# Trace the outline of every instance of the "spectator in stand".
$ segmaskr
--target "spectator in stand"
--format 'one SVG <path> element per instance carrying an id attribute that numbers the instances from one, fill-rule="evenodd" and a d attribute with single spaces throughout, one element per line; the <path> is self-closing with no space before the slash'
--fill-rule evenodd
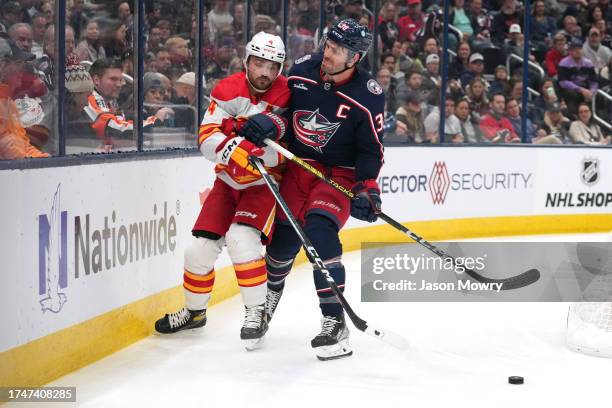
<path id="1" fill-rule="evenodd" d="M 604 45 L 609 48 L 612 49 L 612 30 L 606 28 L 606 21 L 602 20 L 600 20 L 595 23 L 595 28 L 597 28 L 602 35 L 601 44 Z"/>
<path id="2" fill-rule="evenodd" d="M 471 50 L 469 43 L 464 41 L 458 45 L 457 50 L 457 55 L 452 61 L 449 66 L 449 78 L 459 78 L 462 73 L 468 69 L 469 63 L 468 63 Z"/>
<path id="3" fill-rule="evenodd" d="M 464 41 L 466 41 L 474 36 L 477 32 L 478 28 L 478 24 L 475 19 L 471 19 L 469 14 L 466 11 L 464 7 L 465 5 L 465 0 L 454 0 L 449 20 L 452 25 L 456 27 L 462 32 L 464 37 Z"/>
<path id="4" fill-rule="evenodd" d="M 508 74 L 507 69 L 504 65 L 500 65 L 495 68 L 494 75 L 494 80 L 491 84 L 489 90 L 490 94 L 498 93 L 502 93 L 506 95 L 510 94 L 512 90 L 512 87 L 508 78 Z"/>
<path id="5" fill-rule="evenodd" d="M 612 50 L 609 48 L 601 44 L 601 33 L 597 28 L 593 27 L 589 31 L 587 40 L 583 46 L 583 53 L 584 57 L 593 63 L 596 73 L 598 73 L 605 67 L 612 56 Z"/>
<path id="6" fill-rule="evenodd" d="M 40 3 L 39 10 L 46 18 L 47 20 L 47 24 L 50 25 L 54 23 L 54 7 L 51 3 L 50 1 L 42 1 L 44 2 Z"/>
<path id="7" fill-rule="evenodd" d="M 407 0 L 408 10 L 407 15 L 399 18 L 397 22 L 400 30 L 400 40 L 406 40 L 412 43 L 416 42 L 416 33 L 423 25 L 425 16 L 421 9 L 421 0 Z"/>
<path id="8" fill-rule="evenodd" d="M 234 41 L 230 38 L 225 38 L 220 41 L 220 44 L 215 49 L 213 57 L 206 61 L 205 74 L 207 80 L 219 79 L 224 78 L 227 76 L 229 69 L 229 64 L 233 57 Z"/>
<path id="9" fill-rule="evenodd" d="M 232 75 L 241 71 L 244 69 L 244 65 L 243 60 L 238 56 L 234 56 L 231 60 L 229 64 L 228 75 Z"/>
<path id="10" fill-rule="evenodd" d="M 150 51 L 157 49 L 158 47 L 162 45 L 161 34 L 161 30 L 157 27 L 152 27 L 149 32 L 148 34 L 147 43 L 147 50 Z"/>
<path id="11" fill-rule="evenodd" d="M 563 17 L 562 23 L 563 28 L 557 32 L 564 35 L 569 42 L 582 42 L 582 28 L 578 25 L 576 17 L 570 14 L 569 14 Z"/>
<path id="12" fill-rule="evenodd" d="M 543 123 L 541 129 L 542 135 L 540 139 L 540 144 L 566 144 L 571 142 L 569 134 L 570 120 L 563 115 L 561 106 L 557 101 L 548 106 L 543 118 Z M 538 143 L 536 140 L 534 143 Z"/>
<path id="13" fill-rule="evenodd" d="M 569 133 L 572 143 L 594 145 L 606 145 L 610 144 L 611 136 L 603 134 L 600 126 L 593 120 L 591 110 L 588 103 L 580 103 L 578 107 L 578 119 L 571 123 Z"/>
<path id="14" fill-rule="evenodd" d="M 212 10 L 207 14 L 208 20 L 208 27 L 210 31 L 211 40 L 213 41 L 217 40 L 216 33 L 220 32 L 226 27 L 231 26 L 234 20 L 232 16 L 229 12 L 229 0 L 215 0 Z"/>
<path id="15" fill-rule="evenodd" d="M 487 46 L 491 44 L 491 29 L 492 17 L 482 6 L 482 0 L 471 0 L 469 3 L 469 16 L 475 31 L 475 36 L 472 40 L 472 48 L 479 50 L 483 47 Z"/>
<path id="16" fill-rule="evenodd" d="M 88 61 L 93 62 L 97 60 L 106 58 L 106 52 L 100 40 L 100 34 L 98 22 L 95 20 L 91 20 L 86 24 L 82 42 L 77 45 L 75 52 L 81 61 Z"/>
<path id="17" fill-rule="evenodd" d="M 0 7 L 0 32 L 7 33 L 10 27 L 15 24 L 21 22 L 22 14 L 21 6 L 18 2 L 14 1 L 8 1 L 3 3 Z"/>
<path id="18" fill-rule="evenodd" d="M 551 47 L 552 43 L 552 37 L 557 30 L 557 25 L 555 19 L 546 14 L 546 5 L 545 0 L 536 0 L 533 4 L 533 9 L 532 16 L 530 20 L 530 31 L 531 39 L 530 44 L 543 54 L 547 49 Z"/>
<path id="19" fill-rule="evenodd" d="M 479 77 L 482 79 L 482 76 L 484 72 L 484 57 L 479 53 L 473 53 L 469 59 L 469 69 L 462 74 L 459 78 L 462 88 L 466 89 L 465 88 L 474 78 Z M 484 82 L 487 86 L 488 88 L 488 83 Z"/>
<path id="20" fill-rule="evenodd" d="M 382 88 L 385 95 L 385 99 L 387 104 L 387 110 L 391 112 L 395 112 L 397 108 L 397 96 L 396 81 L 393 77 L 390 71 L 385 67 L 381 67 L 377 74 L 376 79 Z"/>
<path id="21" fill-rule="evenodd" d="M 463 142 L 463 136 L 461 130 L 461 125 L 458 118 L 454 115 L 455 101 L 447 95 L 445 103 L 444 139 L 445 143 L 452 142 Z M 426 118 L 424 124 L 426 135 L 426 139 L 422 142 L 427 143 L 439 143 L 440 141 L 439 135 L 440 117 L 439 109 L 436 105 Z M 439 99 L 437 94 L 433 100 L 437 101 Z"/>
<path id="22" fill-rule="evenodd" d="M 565 104 L 559 100 L 552 78 L 544 78 L 539 91 L 540 95 L 535 99 L 532 116 L 535 123 L 541 124 L 544 118 L 545 112 L 547 112 L 553 104 L 557 103 L 562 108 L 566 108 Z"/>
<path id="23" fill-rule="evenodd" d="M 454 114 L 458 118 L 460 125 L 464 143 L 479 143 L 483 142 L 483 135 L 478 123 L 471 113 L 469 101 L 465 98 L 461 98 L 456 104 Z"/>
<path id="24" fill-rule="evenodd" d="M 397 65 L 397 59 L 395 55 L 388 51 L 384 52 L 383 52 L 380 58 L 380 66 L 386 68 L 391 72 L 394 73 Z"/>
<path id="25" fill-rule="evenodd" d="M 411 91 L 406 94 L 403 105 L 399 107 L 396 113 L 397 124 L 396 135 L 408 144 L 421 143 L 426 139 L 426 134 L 424 125 L 425 119 L 422 95 L 418 92 Z"/>
<path id="26" fill-rule="evenodd" d="M 583 30 L 585 37 L 588 33 L 588 29 L 594 26 L 599 21 L 605 21 L 603 13 L 603 7 L 599 4 L 595 4 L 588 7 L 587 13 L 586 22 L 583 26 Z"/>
<path id="27" fill-rule="evenodd" d="M 33 39 L 32 48 L 31 52 L 37 57 L 35 58 L 41 58 L 43 54 L 43 45 L 42 47 L 45 32 L 47 25 L 45 16 L 37 12 L 32 18 L 32 25 Z"/>
<path id="28" fill-rule="evenodd" d="M 598 85 L 596 73 L 592 62 L 582 56 L 582 43 L 578 42 L 571 42 L 569 49 L 568 56 L 562 59 L 558 68 L 558 78 L 562 97 L 566 101 L 570 115 L 576 115 L 578 104 L 582 102 L 590 102 L 598 89 Z"/>
<path id="29" fill-rule="evenodd" d="M 481 77 L 475 77 L 466 88 L 466 99 L 468 100 L 472 114 L 480 122 L 481 117 L 489 112 L 489 102 L 486 91 L 486 82 Z"/>
<path id="30" fill-rule="evenodd" d="M 168 20 L 162 19 L 157 22 L 156 26 L 159 30 L 160 36 L 160 43 L 162 44 L 166 42 L 170 37 L 172 34 L 172 26 L 171 24 Z"/>
<path id="31" fill-rule="evenodd" d="M 32 52 L 33 36 L 33 32 L 31 26 L 27 23 L 17 23 L 10 27 L 8 33 L 11 40 L 15 43 L 17 47 L 26 52 L 30 53 Z"/>
<path id="32" fill-rule="evenodd" d="M 390 51 L 392 48 L 395 42 L 399 40 L 400 30 L 397 24 L 398 11 L 396 6 L 393 1 L 389 0 L 382 5 L 379 29 L 380 36 L 383 46 L 383 51 Z"/>
<path id="33" fill-rule="evenodd" d="M 429 92 L 433 92 L 440 87 L 441 83 L 441 78 L 439 70 L 440 66 L 440 57 L 436 54 L 429 54 L 426 59 L 426 69 L 423 75 L 423 89 Z"/>
<path id="34" fill-rule="evenodd" d="M 525 132 L 522 132 L 521 103 L 520 99 L 509 98 L 506 104 L 506 116 L 512 125 L 514 130 L 517 135 L 523 135 L 523 143 L 532 143 L 536 137 L 536 133 L 537 129 L 529 118 L 527 118 Z"/>
<path id="35" fill-rule="evenodd" d="M 604 19 L 608 21 L 612 21 L 612 5 L 610 4 L 610 0 L 599 0 L 599 5 L 601 5 L 603 11 L 604 17 Z"/>
<path id="36" fill-rule="evenodd" d="M 362 17 L 363 13 L 363 0 L 346 0 L 344 7 L 344 12 L 341 18 L 351 18 L 357 21 Z"/>
<path id="37" fill-rule="evenodd" d="M 75 33 L 82 33 L 85 27 L 87 20 L 84 11 L 84 0 L 72 0 L 72 6 L 69 11 L 68 20 L 69 23 L 75 31 Z"/>
<path id="38" fill-rule="evenodd" d="M 171 73 L 172 63 L 168 49 L 164 47 L 159 47 L 155 52 L 155 59 L 153 60 L 152 69 L 156 72 L 169 76 Z"/>
<path id="39" fill-rule="evenodd" d="M 425 94 L 422 88 L 423 80 L 422 72 L 414 70 L 415 71 L 410 71 L 406 74 L 404 83 L 402 86 L 398 86 L 398 99 L 404 99 L 409 92 L 418 93 L 424 100 Z"/>
<path id="40" fill-rule="evenodd" d="M 178 73 L 177 77 L 192 70 L 192 56 L 187 41 L 180 37 L 176 36 L 169 38 L 166 42 L 165 46 L 169 53 L 172 66 L 172 73 Z"/>
<path id="41" fill-rule="evenodd" d="M 509 30 L 512 25 L 515 24 L 521 25 L 523 21 L 522 12 L 518 10 L 515 0 L 503 0 L 501 8 L 498 14 L 494 18 L 492 24 L 492 32 L 491 34 L 493 43 L 502 47 L 506 39 L 509 38 Z"/>
<path id="42" fill-rule="evenodd" d="M 418 58 L 420 62 L 422 67 L 426 67 L 426 60 L 428 56 L 434 54 L 440 56 L 440 50 L 437 39 L 431 37 L 426 39 L 423 43 L 423 52 L 419 53 Z"/>
<path id="43" fill-rule="evenodd" d="M 196 76 L 194 72 L 187 72 L 177 79 L 174 86 L 174 97 L 171 103 L 188 105 L 195 107 L 197 102 L 196 99 Z"/>
<path id="44" fill-rule="evenodd" d="M 43 41 L 43 56 L 35 61 L 34 65 L 49 91 L 54 89 L 55 51 L 55 33 L 54 26 L 50 25 L 45 32 L 45 35 Z M 67 25 L 65 28 L 65 46 L 66 58 L 70 58 L 73 53 L 74 55 L 75 37 L 74 31 L 71 26 Z"/>
<path id="45" fill-rule="evenodd" d="M 504 116 L 505 106 L 505 96 L 500 93 L 493 95 L 490 102 L 490 109 L 488 113 L 481 118 L 480 126 L 486 139 L 494 143 L 519 143 L 520 139 L 514 130 L 510 121 Z"/>
<path id="46" fill-rule="evenodd" d="M 118 60 L 104 59 L 93 63 L 89 71 L 95 88 L 88 99 L 88 105 L 83 109 L 90 123 L 90 128 L 100 140 L 104 151 L 109 151 L 115 148 L 133 146 L 133 122 L 126 119 L 125 115 L 118 107 L 117 99 L 123 83 L 123 73 L 121 64 Z M 150 126 L 160 125 L 171 115 L 171 111 L 168 107 L 157 110 L 156 115 L 144 119 L 143 124 L 145 129 Z"/>
<path id="47" fill-rule="evenodd" d="M 166 89 L 161 78 L 161 74 L 150 72 L 144 74 L 143 81 L 144 99 L 143 112 L 145 117 L 153 116 L 161 109 L 167 108 L 166 116 L 163 125 L 166 127 L 174 127 L 173 121 L 176 113 L 171 108 L 164 106 L 168 103 L 165 99 L 166 93 Z"/>
<path id="48" fill-rule="evenodd" d="M 558 66 L 560 62 L 567 54 L 567 40 L 564 34 L 559 32 L 553 36 L 553 46 L 546 54 L 544 68 L 548 76 L 553 78 L 557 78 Z"/>
<path id="49" fill-rule="evenodd" d="M 107 34 L 106 39 L 104 42 L 104 47 L 107 58 L 120 58 L 130 49 L 127 37 L 127 27 L 122 21 L 115 21 L 110 27 Z"/>
<path id="50" fill-rule="evenodd" d="M 17 55 L 20 51 L 12 48 L 7 38 L 0 37 L 0 159 L 5 159 L 9 160 L 39 157 L 48 157 L 48 154 L 42 152 L 31 144 L 27 136 L 20 117 L 20 114 L 11 96 L 15 93 L 15 90 L 21 86 L 21 73 L 23 66 L 23 62 Z"/>

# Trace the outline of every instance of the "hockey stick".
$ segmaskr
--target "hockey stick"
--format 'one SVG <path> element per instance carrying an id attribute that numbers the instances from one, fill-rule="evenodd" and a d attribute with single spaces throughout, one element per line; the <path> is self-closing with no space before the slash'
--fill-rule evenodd
<path id="1" fill-rule="evenodd" d="M 258 158 L 250 157 L 249 161 L 261 174 L 266 184 L 271 191 L 279 205 L 301 241 L 308 259 L 315 270 L 319 271 L 327 282 L 330 288 L 354 325 L 357 329 L 390 345 L 399 349 L 403 349 L 407 347 L 407 341 L 401 336 L 395 333 L 375 327 L 359 317 L 353 310 L 338 287 L 335 281 L 326 267 L 309 239 L 304 232 L 280 194 L 278 187 L 275 181 L 269 174 Z"/>
<path id="2" fill-rule="evenodd" d="M 540 276 L 540 272 L 536 269 L 530 269 L 518 275 L 506 278 L 499 279 L 486 277 L 473 270 L 461 265 L 467 275 L 479 282 L 497 284 L 501 284 L 501 290 L 509 290 L 521 288 L 529 285 L 539 280 Z M 279 153 L 305 170 L 311 173 L 345 195 L 352 200 L 357 196 L 350 190 L 331 179 L 327 177 L 317 169 L 302 159 L 298 157 L 277 143 L 269 139 L 265 139 L 265 143 Z M 412 231 L 386 214 L 382 212 L 377 215 L 390 225 L 402 232 L 418 243 L 443 259 L 450 259 L 453 265 L 457 265 L 456 259 Z"/>

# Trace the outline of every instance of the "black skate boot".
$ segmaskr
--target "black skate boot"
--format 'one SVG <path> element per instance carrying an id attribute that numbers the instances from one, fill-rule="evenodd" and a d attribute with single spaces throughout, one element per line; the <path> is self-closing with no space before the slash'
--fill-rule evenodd
<path id="1" fill-rule="evenodd" d="M 245 316 L 243 325 L 241 329 L 240 337 L 243 341 L 246 348 L 249 352 L 258 348 L 264 336 L 268 329 L 267 316 L 265 312 L 265 304 L 250 306 L 245 306 Z"/>
<path id="2" fill-rule="evenodd" d="M 265 308 L 267 319 L 268 324 L 269 324 L 277 307 L 283 292 L 283 288 L 277 291 L 268 288 L 267 292 Z"/>
<path id="3" fill-rule="evenodd" d="M 200 310 L 190 310 L 184 307 L 177 312 L 168 314 L 155 322 L 155 330 L 159 333 L 166 334 L 175 333 L 182 330 L 198 328 L 202 327 L 207 323 L 206 309 Z"/>
<path id="4" fill-rule="evenodd" d="M 324 316 L 321 321 L 322 327 L 321 332 L 311 341 L 311 345 L 318 359 L 323 361 L 341 358 L 352 355 L 352 350 L 348 342 L 349 332 L 345 322 L 344 315 L 339 316 Z"/>

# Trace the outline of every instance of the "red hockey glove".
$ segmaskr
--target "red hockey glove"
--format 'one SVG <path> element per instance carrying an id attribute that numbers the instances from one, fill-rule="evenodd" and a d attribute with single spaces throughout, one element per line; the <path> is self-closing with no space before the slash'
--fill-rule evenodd
<path id="1" fill-rule="evenodd" d="M 228 117 L 230 118 L 223 119 L 221 125 L 221 132 L 227 136 L 231 136 L 232 137 L 236 136 L 244 124 L 246 123 L 246 119 L 237 119 L 232 117 Z"/>
<path id="2" fill-rule="evenodd" d="M 257 147 L 242 137 L 228 137 L 219 147 L 216 152 L 218 163 L 226 165 L 228 167 L 228 171 L 235 176 L 244 176 L 248 175 L 261 176 L 258 170 L 251 165 L 248 160 L 249 156 L 254 156 L 261 157 L 264 153 L 263 149 Z"/>
<path id="3" fill-rule="evenodd" d="M 264 140 L 269 139 L 275 141 L 282 139 L 286 131 L 287 125 L 286 120 L 277 114 L 270 112 L 264 112 L 251 116 L 238 132 L 239 135 L 244 137 L 249 141 L 260 147 L 265 145 Z"/>
<path id="4" fill-rule="evenodd" d="M 352 191 L 356 194 L 356 198 L 351 201 L 351 215 L 355 218 L 368 222 L 372 222 L 376 221 L 381 210 L 381 206 L 382 202 L 380 196 L 380 190 L 376 180 L 372 179 L 358 182 L 353 186 Z"/>

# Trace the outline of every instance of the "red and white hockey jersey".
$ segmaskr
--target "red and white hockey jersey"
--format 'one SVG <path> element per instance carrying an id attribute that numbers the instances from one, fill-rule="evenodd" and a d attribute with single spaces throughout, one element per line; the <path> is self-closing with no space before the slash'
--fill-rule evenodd
<path id="1" fill-rule="evenodd" d="M 287 79 L 283 76 L 279 76 L 265 93 L 255 96 L 250 93 L 246 77 L 246 73 L 243 71 L 232 75 L 220 81 L 211 92 L 211 102 L 205 114 L 199 130 L 198 142 L 200 151 L 210 161 L 217 162 L 216 150 L 228 135 L 223 134 L 222 125 L 224 119 L 232 118 L 239 122 L 245 121 L 252 115 L 266 111 L 281 113 L 288 107 L 290 94 L 287 84 Z M 243 189 L 250 186 L 264 184 L 262 177 L 251 175 L 243 175 L 237 176 L 227 171 L 227 166 L 218 163 L 215 168 L 216 176 L 234 189 Z M 273 168 L 281 163 L 281 156 L 270 148 L 266 146 L 263 158 L 264 163 L 273 175 L 278 175 L 278 169 Z"/>

